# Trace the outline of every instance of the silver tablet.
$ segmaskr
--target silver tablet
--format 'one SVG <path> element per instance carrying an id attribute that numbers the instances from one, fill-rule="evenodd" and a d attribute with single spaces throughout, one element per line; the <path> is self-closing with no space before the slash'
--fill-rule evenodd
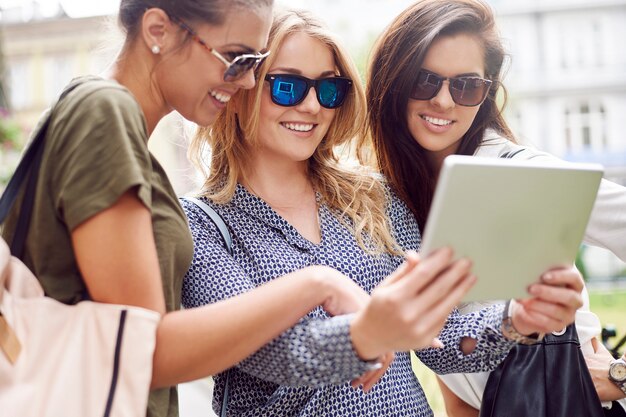
<path id="1" fill-rule="evenodd" d="M 473 271 L 479 280 L 463 301 L 498 300 L 528 296 L 526 289 L 529 284 L 536 281 L 543 272 L 553 267 L 572 265 L 583 236 L 595 199 L 603 172 L 602 166 L 596 164 L 564 163 L 552 164 L 504 159 L 452 155 L 445 159 L 436 188 L 420 251 L 426 254 L 439 247 L 449 246 L 454 249 L 456 257 L 468 257 L 474 262 Z"/>

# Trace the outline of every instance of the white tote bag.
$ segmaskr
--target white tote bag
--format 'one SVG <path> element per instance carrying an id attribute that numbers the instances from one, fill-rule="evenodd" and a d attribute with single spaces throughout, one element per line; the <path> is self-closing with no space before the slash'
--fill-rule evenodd
<path id="1" fill-rule="evenodd" d="M 142 308 L 84 301 L 70 307 L 45 296 L 39 282 L 17 258 L 11 256 L 7 244 L 0 238 L 0 415 L 7 417 L 82 417 L 97 416 L 134 417 L 145 416 L 146 412 L 159 314 Z"/>

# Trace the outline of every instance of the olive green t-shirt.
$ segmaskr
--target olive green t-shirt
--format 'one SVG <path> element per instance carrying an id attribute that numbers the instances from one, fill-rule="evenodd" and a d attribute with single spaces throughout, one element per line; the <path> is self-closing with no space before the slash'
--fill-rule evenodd
<path id="1" fill-rule="evenodd" d="M 132 190 L 152 214 L 153 231 L 157 249 L 167 310 L 179 309 L 182 281 L 193 256 L 193 243 L 184 213 L 164 170 L 147 148 L 147 131 L 142 111 L 130 92 L 118 83 L 94 77 L 84 77 L 73 81 L 81 83 L 56 107 L 45 141 L 45 148 L 36 191 L 34 207 L 23 260 L 38 278 L 47 295 L 67 304 L 74 304 L 88 297 L 72 248 L 71 233 L 76 227 L 98 213 L 112 206 L 125 192 Z M 169 417 L 178 416 L 176 387 L 151 391 L 148 416 Z M 21 203 L 21 195 L 2 231 L 4 239 L 10 242 Z"/>

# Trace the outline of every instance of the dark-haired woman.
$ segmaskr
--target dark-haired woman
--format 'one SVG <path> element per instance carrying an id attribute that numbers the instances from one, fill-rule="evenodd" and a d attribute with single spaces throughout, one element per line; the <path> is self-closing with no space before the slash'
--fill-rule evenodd
<path id="1" fill-rule="evenodd" d="M 501 74 L 505 55 L 491 8 L 482 0 L 422 0 L 410 6 L 396 18 L 380 37 L 372 55 L 367 84 L 367 94 L 371 138 L 377 165 L 392 187 L 408 205 L 422 229 L 426 223 L 438 175 L 445 157 L 452 154 L 502 157 L 508 154 L 517 159 L 545 160 L 560 163 L 555 157 L 526 146 L 518 145 L 504 119 L 496 101 L 497 92 L 502 89 Z M 587 243 L 608 248 L 626 261 L 626 190 L 619 185 L 603 180 L 585 238 Z M 458 401 L 454 395 L 447 395 L 448 412 L 453 416 L 477 415 L 488 373 L 444 376 L 443 380 L 464 401 Z M 588 309 L 588 300 L 586 296 L 587 311 L 578 311 L 576 322 L 581 343 L 588 355 L 592 355 L 591 339 L 599 333 L 599 320 Z M 613 400 L 618 393 L 616 386 L 610 395 L 600 399 Z M 480 306 L 474 305 L 463 306 L 468 312 Z M 444 387 L 444 394 L 451 392 Z"/>

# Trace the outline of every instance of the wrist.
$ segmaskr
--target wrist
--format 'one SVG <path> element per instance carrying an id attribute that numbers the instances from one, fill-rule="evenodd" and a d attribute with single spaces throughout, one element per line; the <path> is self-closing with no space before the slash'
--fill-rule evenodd
<path id="1" fill-rule="evenodd" d="M 333 287 L 332 280 L 329 279 L 324 267 L 320 266 L 309 266 L 306 276 L 307 285 L 306 291 L 311 292 L 315 294 L 315 300 L 318 305 L 324 304 L 335 295 Z"/>
<path id="2" fill-rule="evenodd" d="M 514 311 L 517 306 L 515 300 L 508 300 L 504 307 L 501 330 L 503 334 L 506 338 L 519 344 L 530 345 L 538 343 L 543 339 L 544 335 L 543 333 L 532 333 L 532 331 L 524 331 L 526 330 L 519 331 L 516 323 Z"/>
<path id="3" fill-rule="evenodd" d="M 608 375 L 610 381 L 620 389 L 626 397 L 626 362 L 622 356 L 622 358 L 613 360 L 609 366 L 609 370 Z"/>
<path id="4" fill-rule="evenodd" d="M 359 358 L 364 361 L 374 361 L 386 350 L 376 344 L 376 338 L 369 334 L 368 330 L 367 323 L 362 314 L 356 313 L 350 325 L 350 335 L 353 348 Z"/>

